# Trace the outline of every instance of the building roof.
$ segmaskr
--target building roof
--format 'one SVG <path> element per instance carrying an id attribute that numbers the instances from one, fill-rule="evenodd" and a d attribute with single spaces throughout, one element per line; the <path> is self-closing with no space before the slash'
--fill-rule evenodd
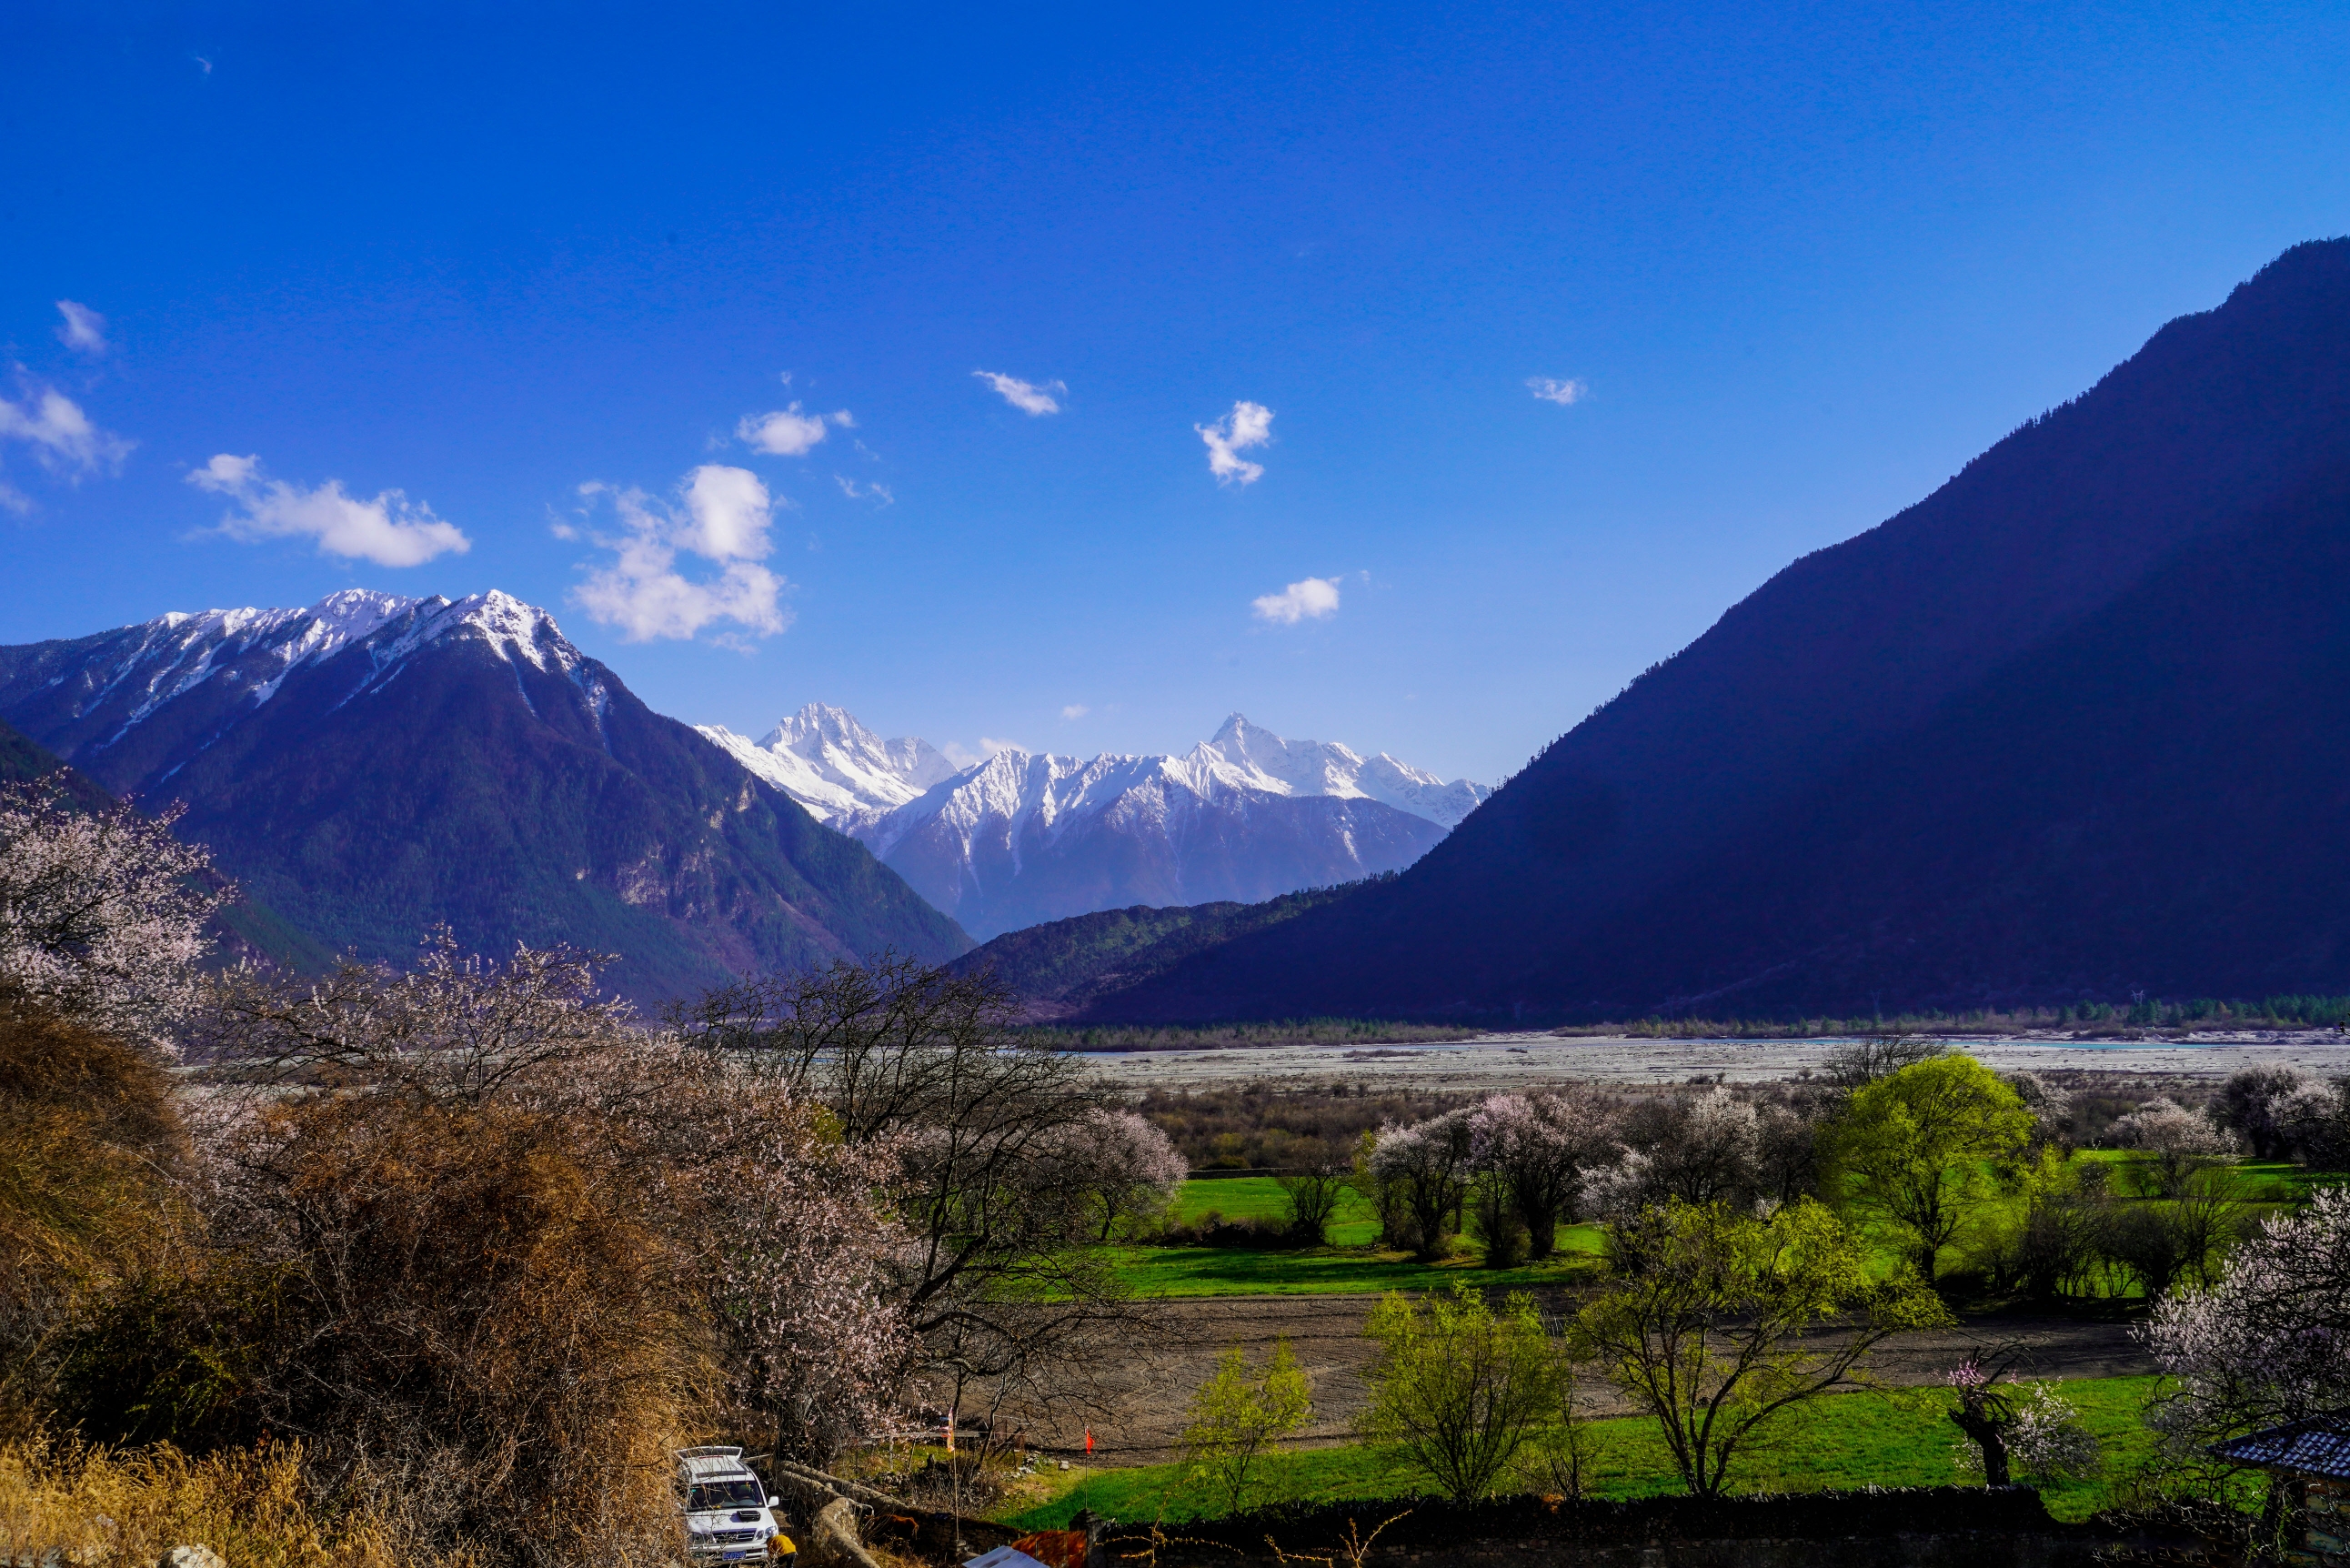
<path id="1" fill-rule="evenodd" d="M 2238 1463 L 2283 1469 L 2350 1480 L 2350 1412 L 2333 1412 L 2211 1445 L 2209 1451 L 2220 1458 Z"/>

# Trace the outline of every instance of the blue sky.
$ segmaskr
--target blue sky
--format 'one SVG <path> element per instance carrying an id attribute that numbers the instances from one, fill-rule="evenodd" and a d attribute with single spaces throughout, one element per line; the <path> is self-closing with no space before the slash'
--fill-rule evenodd
<path id="1" fill-rule="evenodd" d="M 97 7 L 30 5 L 0 13 L 0 643 L 75 635 L 179 608 L 307 602 L 344 586 L 455 595 L 496 587 L 544 605 L 658 710 L 755 732 L 811 697 L 845 704 L 884 732 L 1075 751 L 1180 749 L 1237 708 L 1269 727 L 1495 780 L 1795 556 L 1882 521 L 2023 419 L 2085 388 L 2170 316 L 2208 306 L 2287 244 L 2350 229 L 2350 15 L 2338 6 L 1424 6 Z"/>

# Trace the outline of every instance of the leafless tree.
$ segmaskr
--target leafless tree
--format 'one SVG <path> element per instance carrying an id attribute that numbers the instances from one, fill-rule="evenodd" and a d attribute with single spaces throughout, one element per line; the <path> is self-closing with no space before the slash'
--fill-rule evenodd
<path id="1" fill-rule="evenodd" d="M 1083 1061 L 1018 1033 L 1013 999 L 989 974 L 958 975 L 899 955 L 743 981 L 671 1011 L 670 1023 L 687 1044 L 745 1059 L 830 1114 L 847 1145 L 889 1149 L 886 1207 L 907 1238 L 891 1261 L 892 1293 L 920 1350 L 917 1368 L 962 1388 L 976 1382 L 1004 1387 L 1044 1377 L 1073 1390 L 1115 1342 L 1108 1328 L 1130 1329 L 1141 1316 L 1110 1260 L 1097 1246 L 1100 1191 L 1136 1178 L 1132 1149 L 1092 1136 L 1112 1096 Z"/>

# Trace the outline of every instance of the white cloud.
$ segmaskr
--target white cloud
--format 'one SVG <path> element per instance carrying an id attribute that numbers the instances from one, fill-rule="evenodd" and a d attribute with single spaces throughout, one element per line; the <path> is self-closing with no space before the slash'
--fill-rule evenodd
<path id="1" fill-rule="evenodd" d="M 29 442 L 42 466 L 73 480 L 117 468 L 134 443 L 96 426 L 78 404 L 45 383 L 27 382 L 22 403 L 0 397 L 0 440 L 12 439 Z"/>
<path id="2" fill-rule="evenodd" d="M 437 517 L 424 503 L 411 504 L 401 490 L 387 490 L 369 501 L 348 495 L 337 479 L 307 491 L 283 481 L 264 479 L 257 457 L 222 453 L 186 475 L 187 482 L 203 491 L 230 497 L 240 509 L 223 518 L 222 532 L 244 543 L 276 537 L 314 537 L 321 553 L 366 559 L 389 567 L 420 565 L 445 553 L 466 553 L 472 543 L 456 526 Z"/>
<path id="3" fill-rule="evenodd" d="M 1574 379 L 1563 379 L 1543 377 L 1532 377 L 1525 383 L 1535 399 L 1570 407 L 1588 395 L 1588 387 L 1585 381 Z"/>
<path id="4" fill-rule="evenodd" d="M 1076 721 L 1087 715 L 1091 709 L 1086 704 L 1070 704 L 1064 707 L 1059 711 L 1064 721 Z"/>
<path id="5" fill-rule="evenodd" d="M 63 323 L 57 330 L 57 337 L 74 351 L 102 355 L 110 347 L 105 335 L 107 321 L 102 315 L 72 300 L 57 300 L 56 306 L 63 317 Z"/>
<path id="6" fill-rule="evenodd" d="M 1016 742 L 983 736 L 979 740 L 975 751 L 951 740 L 941 747 L 941 754 L 957 768 L 967 768 L 986 760 L 998 753 L 1009 750 L 1023 750 Z"/>
<path id="7" fill-rule="evenodd" d="M 1253 600 L 1253 613 L 1260 618 L 1273 624 L 1294 625 L 1305 618 L 1325 619 L 1337 612 L 1340 601 L 1339 586 L 1342 578 L 1308 578 L 1288 585 L 1283 592 L 1260 597 Z"/>
<path id="8" fill-rule="evenodd" d="M 985 382 L 1012 406 L 1034 417 L 1059 412 L 1061 406 L 1053 393 L 1066 394 L 1066 384 L 1058 380 L 1040 384 L 1031 383 L 1010 376 L 976 369 L 972 375 Z"/>
<path id="9" fill-rule="evenodd" d="M 894 494 L 888 486 L 879 483 L 873 483 L 861 485 L 847 477 L 835 474 L 836 482 L 846 495 L 852 500 L 877 499 L 883 507 L 894 504 Z"/>
<path id="10" fill-rule="evenodd" d="M 828 414 L 803 414 L 801 402 L 795 400 L 784 410 L 745 416 L 737 423 L 736 437 L 755 451 L 776 455 L 795 456 L 804 455 L 825 439 L 829 425 L 854 429 L 854 420 L 846 409 Z"/>
<path id="11" fill-rule="evenodd" d="M 777 601 L 786 581 L 756 563 L 773 549 L 768 535 L 776 502 L 755 475 L 743 469 L 707 463 L 696 468 L 681 483 L 677 505 L 659 500 L 633 488 L 616 490 L 595 483 L 580 486 L 583 496 L 610 495 L 625 532 L 616 539 L 597 535 L 597 543 L 617 554 L 610 563 L 592 572 L 572 597 L 597 622 L 618 628 L 625 641 L 691 638 L 705 626 L 727 620 L 764 636 L 781 633 L 792 618 Z M 676 570 L 681 550 L 720 565 L 718 576 L 696 582 Z"/>
<path id="12" fill-rule="evenodd" d="M 1234 482 L 1246 485 L 1263 476 L 1263 465 L 1237 457 L 1238 452 L 1269 443 L 1273 411 L 1259 403 L 1237 400 L 1230 413 L 1211 425 L 1194 427 L 1210 451 L 1210 469 L 1220 483 Z"/>

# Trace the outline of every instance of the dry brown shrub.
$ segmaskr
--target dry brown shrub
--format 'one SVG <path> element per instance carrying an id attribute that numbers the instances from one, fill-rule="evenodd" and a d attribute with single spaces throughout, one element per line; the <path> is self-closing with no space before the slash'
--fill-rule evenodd
<path id="1" fill-rule="evenodd" d="M 677 1254 L 622 1175 L 570 1119 L 502 1103 L 451 1104 L 409 1097 L 322 1096 L 266 1106 L 240 1133 L 220 1214 L 221 1240 L 279 1269 L 276 1352 L 259 1362 L 249 1396 L 271 1428 L 306 1439 L 313 1475 L 368 1496 L 405 1533 L 438 1551 L 471 1546 L 497 1561 L 564 1562 L 660 1554 L 674 1544 L 670 1449 L 702 1423 L 704 1337 L 679 1310 Z"/>
<path id="2" fill-rule="evenodd" d="M 81 1298 L 157 1253 L 175 1229 L 168 1178 L 186 1152 L 169 1075 L 150 1051 L 71 1020 L 11 985 L 0 985 L 0 1434 L 25 1437 L 37 1422 L 51 1348 Z"/>

